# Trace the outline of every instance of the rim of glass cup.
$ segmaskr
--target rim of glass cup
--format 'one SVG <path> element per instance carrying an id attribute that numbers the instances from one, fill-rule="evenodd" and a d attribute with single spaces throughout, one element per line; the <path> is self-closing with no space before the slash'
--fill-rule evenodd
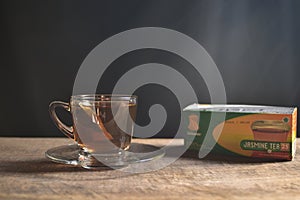
<path id="1" fill-rule="evenodd" d="M 75 95 L 71 96 L 71 100 L 83 100 L 93 102 L 110 101 L 129 101 L 133 99 L 137 100 L 137 96 L 136 95 L 120 94 L 82 94 L 80 95 Z"/>

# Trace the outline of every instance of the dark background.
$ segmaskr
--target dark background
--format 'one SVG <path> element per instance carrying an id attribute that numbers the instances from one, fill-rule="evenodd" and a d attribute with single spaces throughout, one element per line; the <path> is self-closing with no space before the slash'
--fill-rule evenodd
<path id="1" fill-rule="evenodd" d="M 49 118 L 48 109 L 49 103 L 54 100 L 62 100 L 67 101 L 72 93 L 73 83 L 77 72 L 83 60 L 92 49 L 104 40 L 113 35 L 132 28 L 154 26 L 177 30 L 191 37 L 200 43 L 208 52 L 212 56 L 222 75 L 226 89 L 228 103 L 256 104 L 288 106 L 300 106 L 300 86 L 299 82 L 300 72 L 300 1 L 282 0 L 229 0 L 165 1 L 161 0 L 153 1 L 138 0 L 118 1 L 84 1 L 50 0 L 46 1 L 34 0 L 21 1 L 3 0 L 0 3 L 0 31 L 0 58 L 1 68 L 0 87 L 1 91 L 0 130 L 0 136 L 62 136 Z M 209 103 L 210 99 L 206 86 L 201 76 L 192 72 L 187 62 L 167 52 L 148 49 L 128 53 L 119 58 L 110 66 L 101 80 L 98 92 L 110 93 L 113 85 L 124 72 L 134 66 L 149 62 L 157 62 L 169 65 L 180 70 L 186 75 L 196 91 L 200 103 Z M 179 117 L 178 102 L 172 98 L 174 94 L 165 87 L 157 85 L 145 85 L 136 91 L 140 98 L 139 124 L 146 124 L 150 121 L 144 113 L 151 104 L 159 102 L 167 107 L 168 117 L 167 123 L 161 132 L 155 135 L 161 137 L 171 137 L 176 131 L 176 124 Z"/>

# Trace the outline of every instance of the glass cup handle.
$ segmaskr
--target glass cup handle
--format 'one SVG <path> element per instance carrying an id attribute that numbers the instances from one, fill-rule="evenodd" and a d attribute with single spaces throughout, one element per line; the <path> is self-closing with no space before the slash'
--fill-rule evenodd
<path id="1" fill-rule="evenodd" d="M 49 108 L 49 112 L 51 117 L 58 129 L 66 135 L 66 136 L 72 138 L 70 139 L 74 139 L 74 137 L 73 130 L 74 130 L 72 126 L 68 126 L 63 123 L 58 117 L 56 113 L 56 109 L 57 107 L 61 107 L 70 112 L 70 105 L 68 103 L 60 101 L 54 101 L 50 103 Z"/>

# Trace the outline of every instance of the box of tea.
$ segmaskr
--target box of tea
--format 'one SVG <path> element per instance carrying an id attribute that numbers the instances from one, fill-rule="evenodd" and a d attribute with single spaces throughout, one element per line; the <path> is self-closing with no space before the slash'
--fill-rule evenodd
<path id="1" fill-rule="evenodd" d="M 286 160 L 292 160 L 295 154 L 296 146 L 297 108 L 293 107 L 260 106 L 248 105 L 220 105 L 194 104 L 184 108 L 184 117 L 186 120 L 187 132 L 185 138 L 185 145 L 188 145 L 189 152 L 206 152 L 210 154 L 226 155 L 228 156 L 253 158 L 257 159 Z"/>

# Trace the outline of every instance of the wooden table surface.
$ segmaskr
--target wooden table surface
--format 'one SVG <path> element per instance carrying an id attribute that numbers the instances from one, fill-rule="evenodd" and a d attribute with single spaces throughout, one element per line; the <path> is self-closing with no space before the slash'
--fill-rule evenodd
<path id="1" fill-rule="evenodd" d="M 139 174 L 131 174 L 122 172 L 118 170 L 104 170 L 94 171 L 83 169 L 79 167 L 54 163 L 45 158 L 44 154 L 47 149 L 57 146 L 70 143 L 70 139 L 58 138 L 0 138 L 0 199 L 60 199 L 82 199 L 86 200 L 93 199 L 144 199 L 214 199 L 218 200 L 225 199 L 289 199 L 300 199 L 300 156 L 298 152 L 294 161 L 282 162 L 234 162 L 222 160 L 216 160 L 206 159 L 202 160 L 191 158 L 183 157 L 170 165 L 160 170 Z M 145 142 L 157 145 L 162 145 L 168 140 L 154 139 L 147 140 L 140 140 L 137 142 Z M 299 151 L 300 144 L 298 141 L 297 148 Z"/>

